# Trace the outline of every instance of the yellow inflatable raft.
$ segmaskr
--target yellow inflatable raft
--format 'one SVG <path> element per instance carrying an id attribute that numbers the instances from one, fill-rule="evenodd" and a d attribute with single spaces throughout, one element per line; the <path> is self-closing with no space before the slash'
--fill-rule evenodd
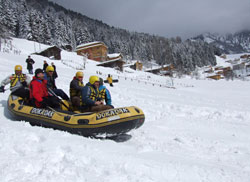
<path id="1" fill-rule="evenodd" d="M 124 107 L 111 109 L 95 113 L 91 112 L 83 113 L 78 113 L 61 110 L 56 110 L 52 108 L 37 108 L 25 105 L 23 99 L 14 95 L 10 95 L 8 99 L 8 109 L 13 116 L 18 120 L 22 120 L 27 121 L 31 123 L 31 125 L 36 125 L 67 131 L 71 133 L 79 134 L 85 136 L 113 136 L 126 133 L 143 125 L 145 118 L 143 111 L 137 107 L 133 106 L 129 107 Z"/>

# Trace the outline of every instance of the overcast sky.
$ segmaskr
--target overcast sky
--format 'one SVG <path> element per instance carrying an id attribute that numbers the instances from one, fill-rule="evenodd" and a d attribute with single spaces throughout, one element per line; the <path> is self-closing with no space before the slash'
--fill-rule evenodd
<path id="1" fill-rule="evenodd" d="M 91 18 L 100 20 L 109 25 L 133 31 L 142 32 L 169 37 L 181 36 L 183 38 L 188 38 L 205 32 L 232 33 L 244 29 L 250 29 L 250 0 L 50 0 L 64 7 L 78 12 Z"/>

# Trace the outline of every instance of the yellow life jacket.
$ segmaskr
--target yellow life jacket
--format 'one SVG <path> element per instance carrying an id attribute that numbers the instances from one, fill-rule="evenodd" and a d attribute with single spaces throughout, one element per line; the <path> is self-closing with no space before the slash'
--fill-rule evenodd
<path id="1" fill-rule="evenodd" d="M 91 85 L 90 87 L 91 91 L 90 98 L 91 100 L 96 101 L 99 94 L 99 89 L 97 89 L 95 90 Z"/>
<path id="2" fill-rule="evenodd" d="M 70 88 L 70 96 L 71 98 L 75 96 L 77 96 L 81 98 L 81 92 L 80 91 L 73 88 Z M 84 86 L 83 82 L 79 81 L 78 80 L 78 84 L 81 88 L 82 87 Z"/>
<path id="3" fill-rule="evenodd" d="M 78 90 L 77 90 L 74 88 L 70 88 L 70 98 L 72 98 L 76 96 L 80 98 L 80 105 L 82 105 L 82 93 Z M 82 82 L 78 80 L 76 81 L 78 81 L 78 85 L 82 87 L 84 86 L 83 82 Z"/>
<path id="4" fill-rule="evenodd" d="M 113 81 L 112 78 L 113 77 L 107 77 L 107 80 L 110 85 Z"/>
<path id="5" fill-rule="evenodd" d="M 99 89 L 96 89 L 96 90 L 91 86 L 87 86 L 91 89 L 90 98 L 91 100 L 96 101 L 97 101 L 97 99 L 99 95 Z M 82 103 L 82 105 L 87 105 L 84 103 Z"/>
<path id="6" fill-rule="evenodd" d="M 97 96 L 103 100 L 105 100 L 106 93 L 105 95 L 106 91 L 106 88 L 103 88 L 100 92 L 99 90 L 99 95 Z"/>
<path id="7" fill-rule="evenodd" d="M 13 74 L 12 77 L 9 78 L 11 79 L 10 86 L 13 87 L 17 84 L 18 81 L 22 82 L 26 81 L 26 75 L 24 74 L 22 74 L 19 76 L 15 74 Z"/>

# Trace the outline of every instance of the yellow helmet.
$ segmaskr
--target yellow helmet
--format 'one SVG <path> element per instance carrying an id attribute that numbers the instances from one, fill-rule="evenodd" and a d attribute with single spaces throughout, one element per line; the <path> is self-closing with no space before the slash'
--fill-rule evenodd
<path id="1" fill-rule="evenodd" d="M 76 71 L 76 78 L 83 77 L 84 75 L 82 71 L 78 71 L 77 73 Z"/>
<path id="2" fill-rule="evenodd" d="M 54 67 L 52 66 L 47 66 L 46 71 L 47 72 L 54 71 Z"/>
<path id="3" fill-rule="evenodd" d="M 98 76 L 90 76 L 89 81 L 89 83 L 93 85 L 95 82 L 99 82 L 100 80 Z"/>
<path id="4" fill-rule="evenodd" d="M 15 71 L 22 71 L 22 66 L 20 65 L 16 65 L 15 67 Z"/>

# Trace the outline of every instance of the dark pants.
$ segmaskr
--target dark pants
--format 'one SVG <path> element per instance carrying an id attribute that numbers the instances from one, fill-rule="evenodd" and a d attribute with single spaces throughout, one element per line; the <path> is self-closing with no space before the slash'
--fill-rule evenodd
<path id="1" fill-rule="evenodd" d="M 49 107 L 56 108 L 60 108 L 60 102 L 58 98 L 54 96 L 49 96 L 47 97 L 43 97 L 43 101 L 41 107 L 39 108 L 45 108 L 49 106 Z M 30 105 L 34 107 L 37 107 L 35 103 L 35 99 L 31 99 L 30 101 Z"/>
<path id="2" fill-rule="evenodd" d="M 33 74 L 33 68 L 30 68 L 29 70 L 28 68 L 29 74 Z"/>
<path id="3" fill-rule="evenodd" d="M 21 87 L 12 92 L 11 94 L 14 95 L 21 97 L 24 99 L 29 99 L 29 95 L 30 95 L 29 89 L 22 86 Z"/>
<path id="4" fill-rule="evenodd" d="M 45 103 L 44 107 L 48 106 L 54 108 L 60 108 L 60 106 L 59 101 L 60 103 L 59 99 L 54 96 L 48 96 L 47 98 L 43 98 Z"/>
<path id="5" fill-rule="evenodd" d="M 72 106 L 79 108 L 80 106 L 80 97 L 76 96 L 75 96 L 71 98 Z"/>
<path id="6" fill-rule="evenodd" d="M 69 98 L 65 92 L 61 89 L 54 89 L 53 91 L 56 95 L 61 97 L 61 98 L 65 100 L 69 100 Z"/>

